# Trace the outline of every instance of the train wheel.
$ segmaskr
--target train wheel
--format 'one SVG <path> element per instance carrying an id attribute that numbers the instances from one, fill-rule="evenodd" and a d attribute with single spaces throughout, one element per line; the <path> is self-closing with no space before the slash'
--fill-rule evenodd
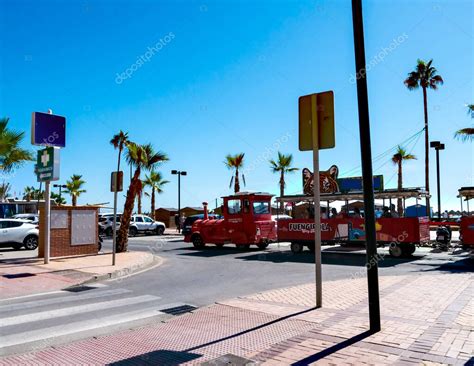
<path id="1" fill-rule="evenodd" d="M 268 247 L 269 243 L 267 242 L 264 242 L 257 244 L 257 247 L 262 250 L 266 249 Z"/>
<path id="2" fill-rule="evenodd" d="M 404 256 L 410 256 L 416 251 L 416 247 L 415 244 L 410 243 L 403 246 L 402 247 L 402 251 Z"/>
<path id="3" fill-rule="evenodd" d="M 215 244 L 217 248 L 221 249 L 222 248 L 224 247 L 224 244 L 220 243 L 221 244 Z"/>
<path id="4" fill-rule="evenodd" d="M 290 248 L 292 252 L 292 253 L 297 254 L 301 253 L 303 251 L 304 247 L 301 243 L 293 242 L 292 241 Z"/>
<path id="5" fill-rule="evenodd" d="M 199 249 L 204 248 L 205 246 L 205 244 L 201 236 L 200 235 L 197 235 L 193 236 L 192 240 L 194 248 Z"/>
<path id="6" fill-rule="evenodd" d="M 389 251 L 390 255 L 396 258 L 398 258 L 402 256 L 403 255 L 403 251 L 400 245 L 391 245 L 389 249 Z"/>

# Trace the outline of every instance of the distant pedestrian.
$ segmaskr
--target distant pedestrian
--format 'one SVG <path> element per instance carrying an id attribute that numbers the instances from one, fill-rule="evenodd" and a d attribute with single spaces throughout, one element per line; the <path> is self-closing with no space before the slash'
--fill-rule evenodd
<path id="1" fill-rule="evenodd" d="M 329 217 L 333 218 L 337 218 L 338 214 L 337 209 L 333 207 L 332 209 L 331 207 L 331 216 Z"/>
<path id="2" fill-rule="evenodd" d="M 392 218 L 392 214 L 389 209 L 389 207 L 385 206 L 383 208 L 383 212 L 381 217 L 384 218 Z"/>
<path id="3" fill-rule="evenodd" d="M 184 212 L 180 218 L 179 222 L 180 226 L 180 228 L 183 228 L 184 227 L 184 223 L 186 218 L 184 214 Z"/>
<path id="4" fill-rule="evenodd" d="M 176 230 L 178 233 L 180 230 L 180 218 L 178 214 L 175 214 L 174 218 L 175 222 Z"/>
<path id="5" fill-rule="evenodd" d="M 357 207 L 355 208 L 354 209 L 354 214 L 351 216 L 354 218 L 362 218 L 362 216 L 359 208 Z"/>
<path id="6" fill-rule="evenodd" d="M 390 213 L 391 211 L 392 218 L 399 218 L 399 216 L 396 209 L 394 204 L 391 204 L 390 209 Z"/>

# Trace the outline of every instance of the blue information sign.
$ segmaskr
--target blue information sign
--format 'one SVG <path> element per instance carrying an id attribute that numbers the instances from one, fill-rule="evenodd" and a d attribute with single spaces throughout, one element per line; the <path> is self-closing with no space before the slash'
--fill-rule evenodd
<path id="1" fill-rule="evenodd" d="M 66 137 L 66 117 L 46 113 L 36 112 L 32 112 L 31 137 L 31 143 L 34 145 L 61 147 L 65 147 Z"/>

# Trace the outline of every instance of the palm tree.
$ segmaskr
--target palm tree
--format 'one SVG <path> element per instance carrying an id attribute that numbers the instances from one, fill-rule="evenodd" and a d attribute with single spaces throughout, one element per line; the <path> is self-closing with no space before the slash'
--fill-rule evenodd
<path id="1" fill-rule="evenodd" d="M 285 155 L 279 152 L 278 153 L 278 160 L 269 160 L 270 166 L 274 173 L 280 173 L 280 178 L 279 182 L 280 188 L 280 197 L 284 196 L 285 182 L 285 173 L 290 173 L 298 170 L 298 168 L 291 167 L 293 158 L 292 154 Z M 283 202 L 280 202 L 280 209 L 283 213 Z"/>
<path id="2" fill-rule="evenodd" d="M 460 139 L 463 141 L 470 141 L 474 139 L 474 128 L 470 127 L 472 128 L 464 128 L 459 130 L 455 133 L 455 137 Z M 471 104 L 467 105 L 468 109 L 468 114 L 472 117 L 470 118 L 474 118 L 474 104 Z"/>
<path id="3" fill-rule="evenodd" d="M 35 199 L 35 191 L 36 191 L 34 187 L 32 186 L 28 186 L 24 188 L 24 192 L 23 199 L 29 202 L 30 201 L 33 199 Z"/>
<path id="4" fill-rule="evenodd" d="M 398 166 L 398 191 L 400 192 L 401 191 L 403 187 L 402 172 L 402 165 L 403 161 L 408 160 L 413 160 L 417 159 L 416 156 L 409 153 L 402 147 L 398 146 L 396 153 L 392 156 L 392 162 Z M 397 205 L 399 216 L 402 216 L 403 212 L 402 202 L 402 198 L 398 198 L 397 203 Z"/>
<path id="5" fill-rule="evenodd" d="M 128 230 L 134 206 L 134 202 L 137 195 L 141 193 L 142 189 L 142 183 L 140 176 L 142 169 L 151 170 L 157 165 L 165 161 L 169 160 L 165 153 L 159 152 L 155 152 L 151 144 L 143 145 L 139 145 L 133 142 L 129 142 L 126 144 L 127 150 L 127 162 L 136 168 L 131 180 L 130 185 L 127 191 L 126 199 L 122 216 L 121 223 L 117 238 L 117 252 L 123 252 L 127 251 L 128 237 Z"/>
<path id="6" fill-rule="evenodd" d="M 231 187 L 233 182 L 234 182 L 234 192 L 236 193 L 240 192 L 239 172 L 239 168 L 243 168 L 244 158 L 245 153 L 238 153 L 240 154 L 232 155 L 228 154 L 225 158 L 224 164 L 226 165 L 228 169 L 232 170 L 235 169 L 235 175 L 233 175 L 230 181 L 229 188 Z M 245 185 L 245 177 L 242 173 L 242 177 L 244 185 Z"/>
<path id="7" fill-rule="evenodd" d="M 66 203 L 66 201 L 62 195 L 60 195 L 57 193 L 51 192 L 51 197 L 57 205 L 65 205 Z"/>
<path id="8" fill-rule="evenodd" d="M 404 83 L 409 90 L 414 90 L 421 87 L 423 92 L 424 114 L 425 144 L 425 188 L 428 193 L 429 191 L 429 142 L 428 119 L 427 96 L 427 89 L 437 90 L 438 86 L 443 84 L 443 78 L 439 75 L 437 75 L 437 70 L 432 65 L 432 60 L 426 62 L 418 58 L 416 67 L 414 71 L 410 72 L 404 82 Z M 430 208 L 429 193 L 426 197 L 426 204 L 427 216 L 430 216 Z"/>
<path id="9" fill-rule="evenodd" d="M 23 164 L 24 162 L 33 160 L 33 154 L 27 150 L 20 148 L 20 145 L 24 137 L 24 132 L 18 132 L 9 130 L 8 127 L 9 118 L 0 118 L 0 172 L 2 171 L 8 173 Z"/>
<path id="10" fill-rule="evenodd" d="M 66 181 L 66 193 L 71 195 L 72 205 L 73 206 L 77 206 L 77 199 L 81 194 L 86 192 L 86 190 L 82 189 L 82 188 L 85 183 L 86 182 L 82 179 L 82 175 L 78 175 L 74 174 L 75 175 L 72 175 L 69 181 Z"/>
<path id="11" fill-rule="evenodd" d="M 4 182 L 0 184 L 0 202 L 1 202 L 5 201 L 8 196 L 9 196 L 11 187 L 10 183 L 9 183 Z"/>
<path id="12" fill-rule="evenodd" d="M 121 155 L 124 147 L 128 141 L 128 133 L 124 132 L 121 129 L 118 134 L 114 135 L 110 142 L 114 147 L 114 148 L 119 150 L 118 156 L 117 171 L 120 171 Z"/>
<path id="13" fill-rule="evenodd" d="M 163 186 L 168 183 L 170 182 L 166 180 L 163 180 L 161 173 L 156 171 L 152 170 L 149 175 L 145 175 L 145 179 L 143 182 L 144 186 L 152 188 L 151 189 L 151 214 L 153 218 L 155 214 L 155 192 L 160 195 L 163 191 Z"/>

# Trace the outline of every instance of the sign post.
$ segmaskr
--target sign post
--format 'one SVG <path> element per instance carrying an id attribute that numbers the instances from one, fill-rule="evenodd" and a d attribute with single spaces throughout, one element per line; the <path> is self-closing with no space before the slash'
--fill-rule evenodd
<path id="1" fill-rule="evenodd" d="M 118 192 L 123 190 L 123 171 L 115 171 L 117 172 L 112 172 L 111 177 L 111 191 L 114 192 L 114 197 L 113 220 L 113 244 L 112 261 L 112 265 L 115 266 L 116 260 L 116 229 L 117 219 L 116 221 L 117 213 L 117 198 Z"/>
<path id="2" fill-rule="evenodd" d="M 48 147 L 37 151 L 37 163 L 34 167 L 38 182 L 45 182 L 45 209 L 44 207 L 45 223 L 44 227 L 45 233 L 44 238 L 45 242 L 44 259 L 45 264 L 49 264 L 50 254 L 50 221 L 51 217 L 50 212 L 50 182 L 59 180 L 60 164 L 60 147 L 65 147 L 65 117 L 54 115 L 50 109 L 48 113 L 32 112 L 31 133 L 31 144 Z"/>
<path id="3" fill-rule="evenodd" d="M 299 149 L 303 151 L 309 150 L 313 150 L 313 168 L 314 172 L 313 185 L 314 215 L 315 231 L 314 229 L 315 241 L 315 272 L 316 294 L 316 308 L 322 307 L 322 274 L 321 265 L 322 261 L 321 254 L 321 219 L 320 196 L 319 165 L 319 150 L 331 148 L 335 147 L 334 116 L 334 97 L 332 91 L 308 95 L 299 98 Z"/>
<path id="4" fill-rule="evenodd" d="M 37 151 L 37 161 L 35 170 L 37 175 L 37 182 L 45 182 L 45 207 L 44 211 L 45 219 L 45 234 L 44 238 L 45 240 L 44 261 L 45 265 L 49 263 L 50 253 L 50 184 L 51 181 L 59 180 L 59 148 L 49 147 Z"/>

